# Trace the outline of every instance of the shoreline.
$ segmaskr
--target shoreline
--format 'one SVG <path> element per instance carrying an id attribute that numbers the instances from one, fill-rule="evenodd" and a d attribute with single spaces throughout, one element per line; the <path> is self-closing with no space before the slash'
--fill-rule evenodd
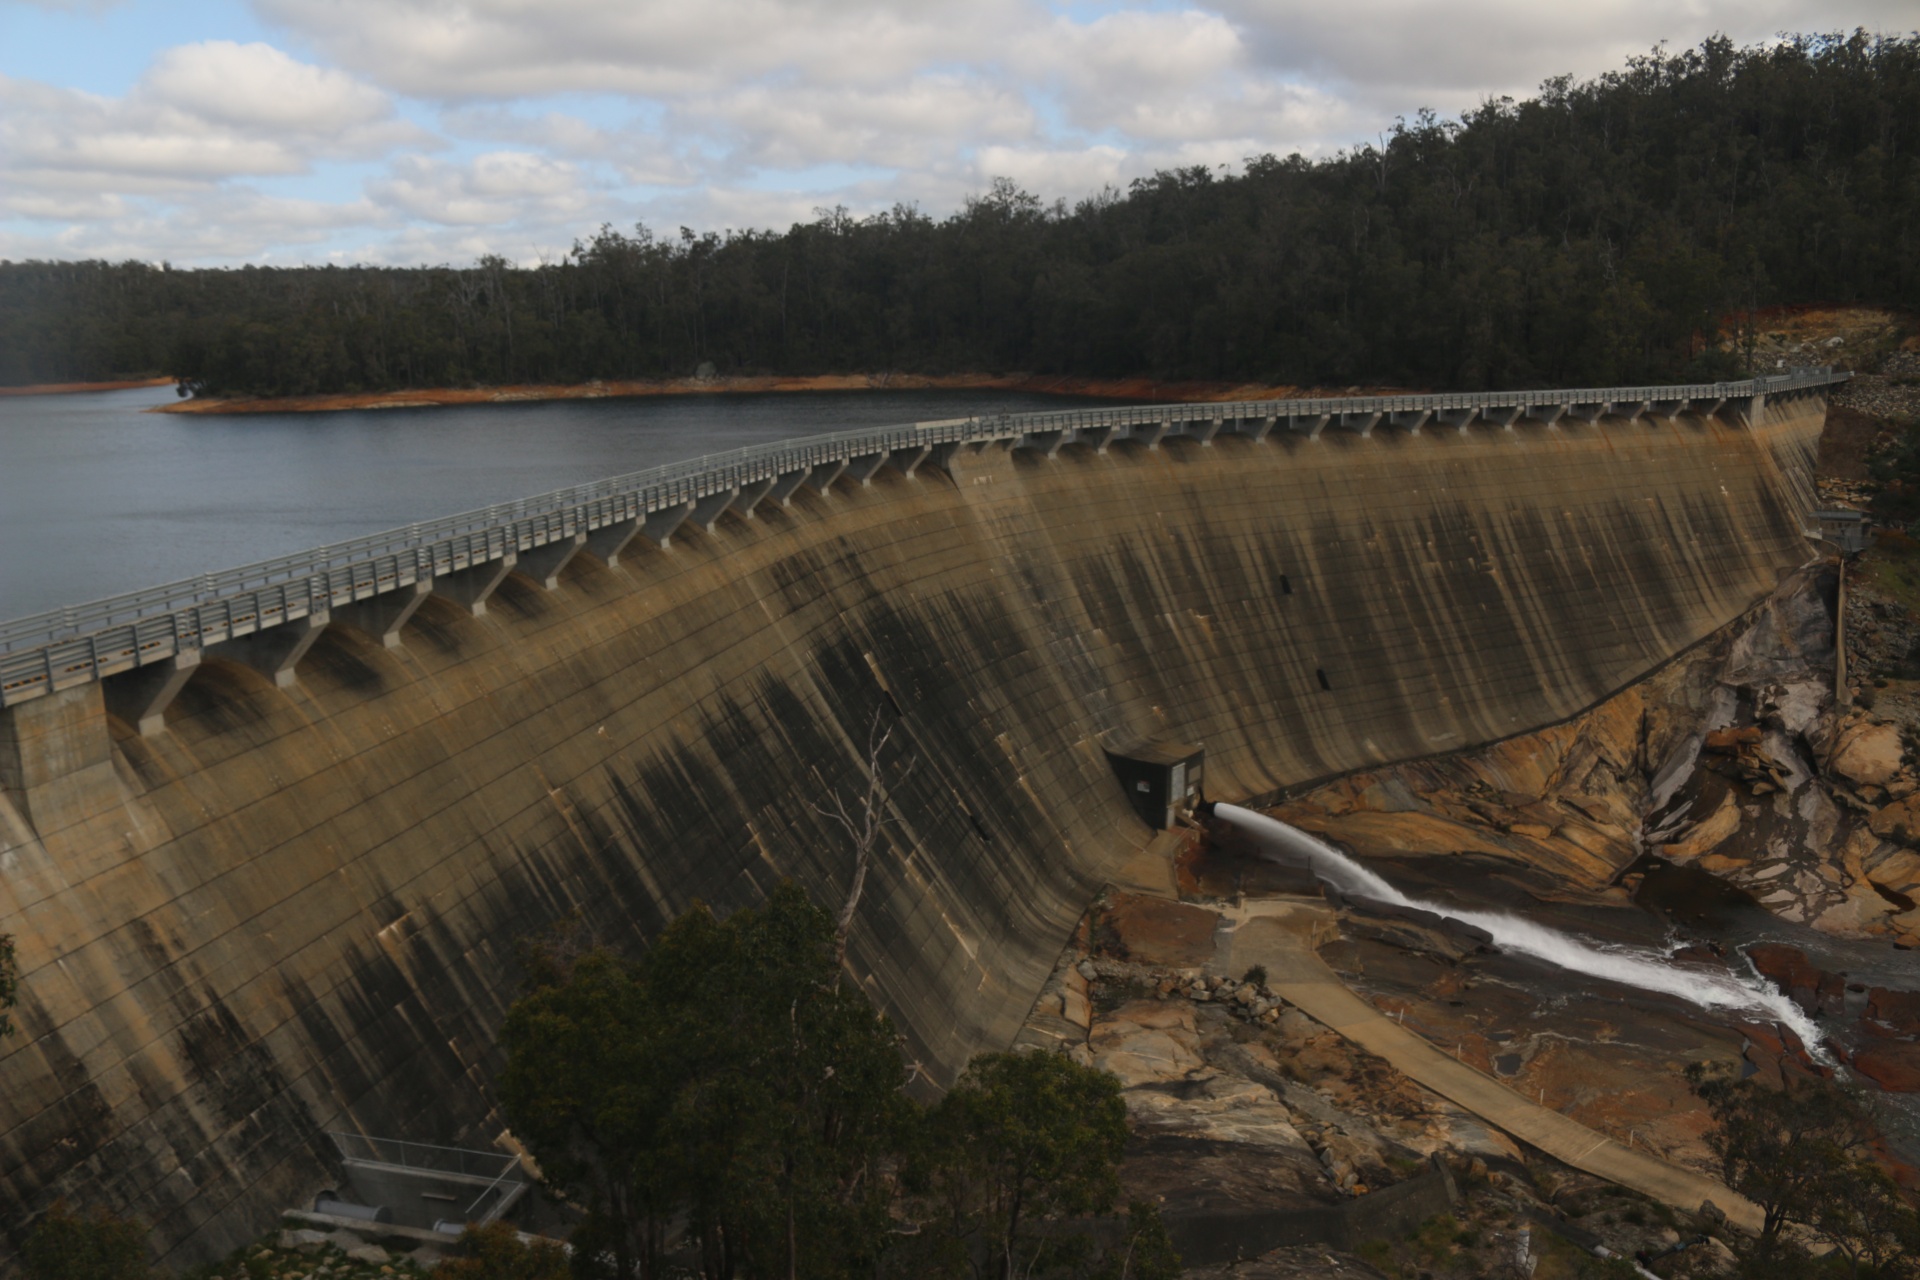
<path id="1" fill-rule="evenodd" d="M 853 374 L 599 381 L 577 384 L 525 384 L 478 388 L 447 388 L 266 398 L 188 400 L 150 407 L 147 412 L 215 415 L 418 408 L 581 399 L 637 398 L 667 396 L 886 390 L 1002 390 L 1080 396 L 1136 402 L 1228 402 L 1327 395 L 1390 394 L 1391 388 L 1322 389 L 1251 383 L 1162 381 L 1146 378 L 1090 378 L 1062 376 L 964 374 L 960 375 Z"/>
<path id="2" fill-rule="evenodd" d="M 20 386 L 0 386 L 0 398 L 29 396 L 74 394 L 146 388 L 172 385 L 175 381 L 171 376 L 154 378 L 89 382 L 74 382 L 35 384 Z"/>

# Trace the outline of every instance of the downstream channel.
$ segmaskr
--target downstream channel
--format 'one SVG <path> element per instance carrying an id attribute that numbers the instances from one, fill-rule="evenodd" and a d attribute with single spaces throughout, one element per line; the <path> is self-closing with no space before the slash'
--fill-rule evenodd
<path id="1" fill-rule="evenodd" d="M 112 392 L 0 398 L 0 546 L 0 621 L 136 590 L 541 492 L 750 445 L 845 429 L 997 413 L 1018 413 L 1102 403 L 1087 398 L 998 391 L 827 392 L 703 395 L 335 412 L 210 416 L 146 412 L 175 398 L 171 387 Z"/>

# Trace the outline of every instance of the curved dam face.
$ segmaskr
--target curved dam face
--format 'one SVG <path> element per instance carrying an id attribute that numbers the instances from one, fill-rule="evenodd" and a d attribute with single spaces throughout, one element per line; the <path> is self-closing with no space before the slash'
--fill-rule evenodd
<path id="1" fill-rule="evenodd" d="M 478 617 L 430 598 L 392 651 L 346 627 L 329 626 L 284 689 L 244 666 L 206 661 L 149 737 L 108 716 L 97 683 L 41 698 L 15 737 L 64 762 L 32 796 L 0 792 L 0 931 L 17 935 L 23 979 L 16 1035 L 0 1044 L 0 1197 L 11 1233 L 60 1195 L 143 1215 L 176 1265 L 227 1250 L 330 1179 L 325 1129 L 487 1146 L 503 1125 L 491 1096 L 497 1027 L 517 988 L 513 940 L 577 914 L 600 941 L 631 949 L 697 899 L 728 911 L 791 876 L 828 904 L 843 897 L 854 858 L 843 833 L 811 808 L 829 792 L 859 793 L 873 723 L 895 726 L 885 754 L 893 821 L 867 881 L 848 961 L 936 1084 L 1010 1040 L 1091 894 L 1138 862 L 1148 842 L 1099 745 L 1108 731 L 1205 744 L 1209 795 L 1235 801 L 1358 767 L 1480 744 L 1577 713 L 1730 620 L 1809 554 L 1801 530 L 1825 400 L 1810 394 L 1773 404 L 1758 430 L 1712 418 L 1218 440 L 1042 453 L 959 449 L 942 468 L 813 490 L 603 563 L 577 556 L 552 590 L 509 576 Z"/>

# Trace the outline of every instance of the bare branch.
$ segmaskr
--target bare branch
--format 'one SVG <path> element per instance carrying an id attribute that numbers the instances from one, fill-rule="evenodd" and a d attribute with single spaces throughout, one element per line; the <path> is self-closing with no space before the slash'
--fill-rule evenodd
<path id="1" fill-rule="evenodd" d="M 851 811 L 839 791 L 825 788 L 826 804 L 810 804 L 817 814 L 839 825 L 846 833 L 855 850 L 855 865 L 847 897 L 836 918 L 836 943 L 838 958 L 844 963 L 847 936 L 862 893 L 873 851 L 886 825 L 892 820 L 887 811 L 889 791 L 882 772 L 882 755 L 892 735 L 892 725 L 882 729 L 882 714 L 876 710 L 870 730 L 865 768 L 866 781 L 863 793 L 857 801 L 857 812 Z M 902 779 L 910 774 L 916 762 L 909 757 L 900 773 Z"/>

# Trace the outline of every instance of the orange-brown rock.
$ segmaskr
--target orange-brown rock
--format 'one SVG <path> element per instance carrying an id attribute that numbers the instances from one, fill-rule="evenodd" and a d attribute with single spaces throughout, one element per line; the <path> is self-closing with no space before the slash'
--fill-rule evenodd
<path id="1" fill-rule="evenodd" d="M 1883 1089 L 1892 1092 L 1920 1092 L 1920 1042 L 1878 1042 L 1864 1047 L 1854 1054 L 1851 1064 L 1855 1070 L 1871 1079 Z"/>
<path id="2" fill-rule="evenodd" d="M 1845 997 L 1845 979 L 1816 967 L 1800 949 L 1781 944 L 1757 944 L 1747 949 L 1746 953 L 1756 969 L 1810 1014 L 1816 1016 L 1843 1011 Z"/>
<path id="3" fill-rule="evenodd" d="M 1138 1000 L 1127 1002 L 1096 1020 L 1088 1039 L 1093 1065 L 1113 1074 L 1127 1086 L 1182 1078 L 1203 1064 L 1193 1010 L 1187 1001 Z"/>
<path id="4" fill-rule="evenodd" d="M 1682 838 L 1664 845 L 1660 851 L 1663 856 L 1676 861 L 1682 861 L 1699 856 L 1716 848 L 1734 835 L 1741 825 L 1741 814 L 1737 797 L 1730 792 L 1723 796 L 1720 804 L 1704 819 L 1686 831 Z"/>
<path id="5" fill-rule="evenodd" d="M 1831 764 L 1832 771 L 1857 783 L 1884 787 L 1899 772 L 1903 764 L 1904 748 L 1897 725 L 1865 720 L 1844 730 Z"/>
<path id="6" fill-rule="evenodd" d="M 1869 990 L 1864 1018 L 1895 1034 L 1920 1038 L 1920 991 L 1908 991 L 1874 987 Z"/>
<path id="7" fill-rule="evenodd" d="M 1174 901 L 1126 893 L 1117 893 L 1100 919 L 1101 928 L 1110 934 L 1111 947 L 1118 957 L 1140 963 L 1178 969 L 1204 966 L 1214 958 L 1214 933 L 1220 919 L 1216 913 Z"/>
<path id="8" fill-rule="evenodd" d="M 1907 845 L 1920 845 L 1920 793 L 1906 799 L 1880 808 L 1871 815 L 1868 825 L 1874 834 L 1884 839 Z"/>
<path id="9" fill-rule="evenodd" d="M 1714 730 L 1705 735 L 1704 748 L 1711 753 L 1728 754 L 1737 752 L 1743 747 L 1756 746 L 1763 740 L 1763 732 L 1758 726 L 1749 726 Z"/>

